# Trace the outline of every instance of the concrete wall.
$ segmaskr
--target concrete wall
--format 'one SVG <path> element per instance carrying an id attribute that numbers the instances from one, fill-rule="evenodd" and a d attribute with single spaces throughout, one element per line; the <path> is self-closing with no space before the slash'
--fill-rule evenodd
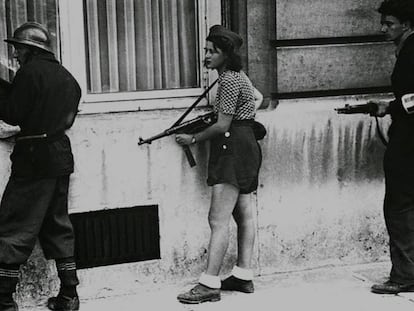
<path id="1" fill-rule="evenodd" d="M 387 255 L 387 238 L 382 218 L 383 180 L 381 162 L 384 149 L 376 135 L 373 120 L 365 116 L 338 116 L 332 109 L 348 103 L 362 103 L 360 98 L 338 98 L 280 102 L 276 110 L 260 111 L 258 117 L 268 129 L 268 136 L 261 142 L 264 158 L 258 192 L 251 197 L 257 216 L 257 235 L 254 260 L 255 274 L 261 274 L 333 264 L 337 265 L 376 261 Z M 140 285 L 156 282 L 172 282 L 186 278 L 196 278 L 205 267 L 209 234 L 207 219 L 210 190 L 205 184 L 207 152 L 206 144 L 197 145 L 194 150 L 198 164 L 195 168 L 190 168 L 183 153 L 170 136 L 147 146 L 137 146 L 138 136 L 148 137 L 169 126 L 178 116 L 178 110 L 79 116 L 70 134 L 76 159 L 76 169 L 70 191 L 70 212 L 79 212 L 133 206 L 150 203 L 159 205 L 161 259 L 81 270 L 81 294 L 86 298 L 134 291 Z M 28 305 L 57 289 L 53 264 L 45 262 L 38 247 L 27 265 L 23 267 L 22 282 L 19 292 L 19 300 Z M 235 228 L 232 223 L 232 236 L 229 251 L 224 263 L 223 273 L 229 272 L 236 259 Z M 11 145 L 7 143 L 0 143 L 2 178 L 0 182 L 3 189 L 8 173 L 7 158 Z M 389 121 L 383 120 L 385 127 Z"/>
<path id="2" fill-rule="evenodd" d="M 286 39 L 323 38 L 355 36 L 378 34 L 379 28 L 379 14 L 375 11 L 383 0 L 332 0 L 328 2 L 323 0 L 275 0 L 276 9 L 277 33 L 277 39 Z"/>
<path id="3" fill-rule="evenodd" d="M 331 1 L 311 0 L 245 0 L 241 1 L 225 0 L 225 2 L 238 3 L 236 8 L 242 8 L 242 12 L 233 17 L 231 25 L 244 36 L 246 51 L 242 51 L 248 55 L 246 68 L 252 81 L 265 96 L 264 107 L 277 105 L 278 98 L 292 98 L 308 92 L 327 92 L 332 91 L 339 95 L 342 89 L 357 94 L 359 90 L 390 86 L 389 77 L 395 58 L 392 44 L 383 42 L 380 36 L 380 15 L 376 11 L 382 0 L 335 0 Z"/>
<path id="4" fill-rule="evenodd" d="M 291 47 L 279 48 L 277 52 L 278 92 L 288 93 L 312 91 L 324 91 L 340 89 L 369 88 L 368 87 L 386 86 L 390 84 L 389 75 L 395 62 L 395 57 L 393 52 L 395 48 L 392 44 L 380 42 L 381 43 L 345 44 L 298 47 Z"/>
<path id="5" fill-rule="evenodd" d="M 336 115 L 333 109 L 346 103 L 355 104 L 361 101 L 355 98 L 321 99 L 281 102 L 276 110 L 261 115 L 263 122 L 269 125 L 269 135 L 263 143 L 265 157 L 261 174 L 261 185 L 258 191 L 257 202 L 258 213 L 259 259 L 261 273 L 318 266 L 325 264 L 344 264 L 378 260 L 387 254 L 387 240 L 382 219 L 383 177 L 382 172 L 382 159 L 384 148 L 376 135 L 375 120 L 365 116 L 344 116 Z M 389 120 L 385 119 L 381 122 L 386 129 Z"/>

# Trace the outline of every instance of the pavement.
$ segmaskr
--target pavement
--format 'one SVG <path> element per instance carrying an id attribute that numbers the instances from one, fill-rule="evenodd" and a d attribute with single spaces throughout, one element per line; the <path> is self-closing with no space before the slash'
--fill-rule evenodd
<path id="1" fill-rule="evenodd" d="M 181 304 L 176 299 L 177 294 L 189 289 L 195 285 L 196 280 L 189 281 L 173 284 L 153 284 L 141 287 L 138 291 L 122 295 L 109 295 L 105 297 L 82 299 L 80 311 L 130 311 L 141 310 L 196 311 L 222 311 L 237 310 L 260 311 L 264 310 L 309 311 L 372 311 L 391 310 L 395 311 L 414 310 L 414 293 L 403 293 L 396 295 L 378 295 L 370 292 L 370 287 L 373 283 L 385 281 L 389 272 L 390 264 L 386 262 L 368 264 L 336 267 L 329 266 L 301 271 L 293 271 L 256 277 L 254 281 L 255 287 L 255 293 L 249 294 L 234 292 L 222 292 L 221 301 L 204 303 L 195 305 Z M 23 311 L 37 311 L 48 310 L 43 306 L 19 309 Z"/>

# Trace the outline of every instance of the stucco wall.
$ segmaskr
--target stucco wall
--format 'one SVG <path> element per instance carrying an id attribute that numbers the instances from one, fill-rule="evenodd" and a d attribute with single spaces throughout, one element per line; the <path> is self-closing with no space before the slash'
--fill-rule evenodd
<path id="1" fill-rule="evenodd" d="M 374 121 L 366 116 L 340 116 L 333 111 L 334 107 L 364 102 L 357 98 L 338 98 L 281 102 L 275 110 L 259 111 L 258 117 L 268 129 L 268 135 L 261 143 L 264 157 L 258 192 L 252 196 L 257 222 L 257 235 L 254 260 L 255 274 L 261 274 L 333 264 L 337 265 L 375 261 L 387 257 L 387 238 L 382 218 L 383 179 L 381 164 L 384 149 L 376 135 Z M 207 220 L 210 190 L 205 184 L 206 174 L 207 144 L 202 144 L 192 147 L 198 164 L 195 168 L 190 168 L 182 151 L 169 136 L 146 146 L 137 146 L 138 136 L 149 137 L 171 125 L 181 112 L 170 110 L 127 113 L 80 115 L 70 132 L 76 161 L 70 192 L 70 212 L 77 212 L 144 205 L 150 203 L 159 205 L 161 259 L 135 263 L 80 270 L 81 293 L 85 297 L 107 295 L 134 290 L 137 286 L 151 282 L 172 282 L 184 278 L 196 278 L 205 266 L 209 230 Z M 21 269 L 24 273 L 19 291 L 19 300 L 29 304 L 56 289 L 58 284 L 54 278 L 56 274 L 52 262 L 45 262 L 38 247 L 27 265 Z M 11 145 L 3 141 L 0 145 L 1 173 L 0 187 L 2 192 L 9 173 L 8 156 Z M 222 273 L 229 271 L 236 258 L 234 223 L 232 226 L 232 238 Z M 381 122 L 387 126 L 388 118 Z"/>
<path id="2" fill-rule="evenodd" d="M 336 0 L 327 1 L 319 0 L 306 1 L 300 0 L 225 0 L 224 2 L 236 3 L 235 7 L 239 9 L 233 18 L 232 25 L 243 37 L 245 42 L 244 51 L 247 55 L 246 69 L 250 78 L 258 89 L 263 93 L 265 98 L 263 106 L 273 105 L 278 98 L 295 98 L 299 92 L 326 92 L 330 94 L 357 94 L 362 92 L 354 90 L 380 87 L 385 90 L 389 83 L 389 75 L 395 60 L 392 43 L 383 41 L 380 35 L 380 14 L 376 11 L 382 0 L 350 0 L 346 1 Z"/>
<path id="3" fill-rule="evenodd" d="M 329 264 L 344 264 L 378 260 L 387 254 L 387 239 L 382 218 L 383 181 L 382 166 L 382 159 L 384 148 L 377 136 L 374 119 L 366 116 L 337 115 L 332 108 L 348 104 L 362 103 L 353 98 L 340 100 L 318 99 L 285 103 L 281 103 L 276 110 L 260 116 L 264 123 L 269 124 L 269 135 L 263 143 L 265 157 L 261 174 L 261 184 L 257 197 L 260 271 L 264 273 Z M 380 122 L 386 128 L 390 120 L 386 119 Z"/>

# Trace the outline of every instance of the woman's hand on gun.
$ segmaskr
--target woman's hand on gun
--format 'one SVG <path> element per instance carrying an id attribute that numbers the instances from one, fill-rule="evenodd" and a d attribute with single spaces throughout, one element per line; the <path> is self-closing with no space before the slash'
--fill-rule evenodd
<path id="1" fill-rule="evenodd" d="M 193 143 L 193 135 L 185 134 L 176 134 L 175 138 L 176 142 L 180 145 L 189 145 Z"/>

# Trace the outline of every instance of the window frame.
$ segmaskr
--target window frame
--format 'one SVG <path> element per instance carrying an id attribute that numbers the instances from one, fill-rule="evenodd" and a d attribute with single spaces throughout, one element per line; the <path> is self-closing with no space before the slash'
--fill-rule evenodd
<path id="1" fill-rule="evenodd" d="M 190 106 L 193 101 L 204 91 L 205 87 L 213 81 L 216 75 L 214 72 L 208 71 L 203 67 L 203 60 L 205 40 L 209 27 L 212 25 L 221 23 L 221 0 L 196 0 L 198 9 L 199 31 L 199 66 L 198 70 L 201 87 L 177 89 L 121 92 L 94 94 L 88 94 L 87 89 L 87 65 L 85 35 L 83 0 L 58 0 L 60 40 L 60 48 L 62 64 L 72 73 L 79 83 L 83 94 L 80 106 L 80 113 L 94 113 L 132 111 L 163 109 L 182 108 Z"/>

